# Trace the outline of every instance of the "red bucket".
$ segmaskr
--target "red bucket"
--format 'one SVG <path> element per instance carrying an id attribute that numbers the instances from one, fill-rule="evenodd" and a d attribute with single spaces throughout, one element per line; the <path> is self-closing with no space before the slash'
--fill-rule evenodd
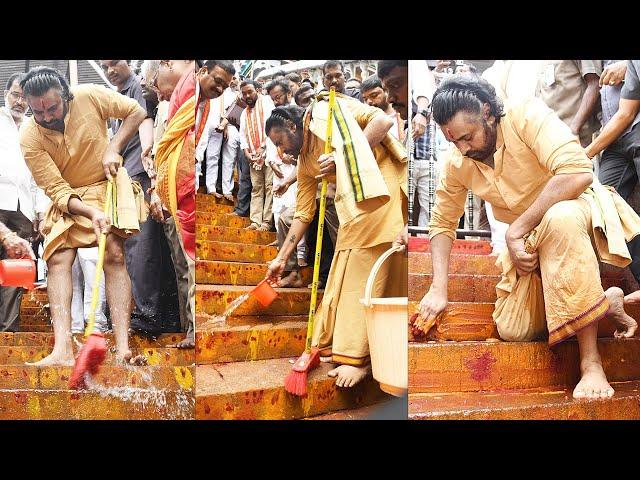
<path id="1" fill-rule="evenodd" d="M 34 283 L 36 279 L 36 269 L 35 262 L 31 259 L 6 259 L 0 261 L 0 286 L 22 287 L 29 290 L 34 289 Z"/>
<path id="2" fill-rule="evenodd" d="M 274 289 L 267 281 L 267 279 L 263 279 L 252 291 L 251 289 L 250 295 L 254 296 L 261 305 L 266 308 L 278 297 L 278 293 Z"/>

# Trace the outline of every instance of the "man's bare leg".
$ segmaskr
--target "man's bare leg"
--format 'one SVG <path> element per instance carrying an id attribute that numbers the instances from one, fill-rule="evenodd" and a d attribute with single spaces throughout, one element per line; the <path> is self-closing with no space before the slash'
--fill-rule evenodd
<path id="1" fill-rule="evenodd" d="M 580 353 L 580 359 L 581 379 L 573 391 L 573 397 L 590 399 L 599 398 L 607 398 L 613 396 L 614 390 L 607 381 L 597 347 L 597 334 L 598 322 L 593 322 L 592 324 L 577 333 Z"/>
<path id="2" fill-rule="evenodd" d="M 44 366 L 73 366 L 75 362 L 72 345 L 71 324 L 72 278 L 71 270 L 76 254 L 76 249 L 64 249 L 54 253 L 47 261 L 48 271 L 48 293 L 51 316 L 54 330 L 55 343 L 52 353 L 40 361 L 32 363 L 27 362 L 27 365 Z"/>
<path id="3" fill-rule="evenodd" d="M 371 365 L 367 364 L 366 366 L 358 367 L 347 365 L 341 365 L 328 372 L 328 376 L 332 377 L 336 377 L 336 385 L 339 387 L 349 388 L 354 386 L 359 383 L 371 374 Z"/>
<path id="4" fill-rule="evenodd" d="M 124 239 L 110 233 L 107 237 L 104 267 L 106 297 L 109 307 L 116 344 L 116 358 L 118 362 L 137 364 L 142 364 L 146 363 L 144 356 L 140 355 L 134 358 L 128 344 L 128 334 L 130 315 L 130 310 L 132 295 L 130 278 L 126 269 L 124 250 Z"/>
<path id="5" fill-rule="evenodd" d="M 614 334 L 615 338 L 629 338 L 633 337 L 638 327 L 637 322 L 624 311 L 624 304 L 626 299 L 623 290 L 618 287 L 610 287 L 605 293 L 610 305 L 607 316 L 615 320 L 615 321 L 618 326 Z"/>

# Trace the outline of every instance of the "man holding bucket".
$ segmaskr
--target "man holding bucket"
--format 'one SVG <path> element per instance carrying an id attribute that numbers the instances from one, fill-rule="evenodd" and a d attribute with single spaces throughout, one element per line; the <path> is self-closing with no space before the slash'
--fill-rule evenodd
<path id="1" fill-rule="evenodd" d="M 336 183 L 336 208 L 340 222 L 334 256 L 321 305 L 318 310 L 311 345 L 320 349 L 320 355 L 339 365 L 328 374 L 335 378 L 338 387 L 352 387 L 364 379 L 371 370 L 364 307 L 359 300 L 364 297 L 365 285 L 375 261 L 388 249 L 406 222 L 406 150 L 388 131 L 394 123 L 379 108 L 371 107 L 340 93 L 336 93 L 336 109 L 341 128 L 333 126 L 333 153 L 323 154 L 326 135 L 328 92 L 321 92 L 306 111 L 294 105 L 275 108 L 265 127 L 270 140 L 285 153 L 298 158 L 298 186 L 295 217 L 283 246 L 268 268 L 267 277 L 275 281 L 280 279 L 287 259 L 308 227 L 315 213 L 317 184 L 324 178 Z M 385 263 L 378 273 L 372 296 L 406 296 L 406 277 L 392 272 L 402 272 L 393 262 L 404 260 L 396 257 Z"/>

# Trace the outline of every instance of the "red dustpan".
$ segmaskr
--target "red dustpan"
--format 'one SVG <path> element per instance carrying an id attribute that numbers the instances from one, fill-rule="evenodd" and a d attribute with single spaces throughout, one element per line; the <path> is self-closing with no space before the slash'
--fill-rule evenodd
<path id="1" fill-rule="evenodd" d="M 30 290 L 34 289 L 34 283 L 36 279 L 36 268 L 34 260 L 30 259 L 6 259 L 0 261 L 0 285 L 4 286 L 21 287 Z"/>
<path id="2" fill-rule="evenodd" d="M 275 290 L 267 280 L 268 279 L 263 279 L 252 291 L 251 289 L 250 295 L 255 297 L 258 302 L 265 308 L 269 306 L 278 296 L 278 294 Z"/>

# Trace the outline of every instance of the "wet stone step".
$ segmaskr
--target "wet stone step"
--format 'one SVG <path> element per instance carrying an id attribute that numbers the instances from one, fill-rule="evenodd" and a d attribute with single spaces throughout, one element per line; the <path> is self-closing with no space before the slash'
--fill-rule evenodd
<path id="1" fill-rule="evenodd" d="M 219 198 L 212 194 L 196 193 L 196 200 L 197 204 L 210 204 L 227 205 L 231 205 L 235 202 L 231 202 L 223 197 Z"/>
<path id="2" fill-rule="evenodd" d="M 299 355 L 304 351 L 307 326 L 307 315 L 294 316 L 270 317 L 259 323 L 246 325 L 207 327 L 199 328 L 196 333 L 196 360 L 198 364 L 261 360 L 294 356 Z M 250 317 L 234 317 L 238 318 L 252 318 Z"/>
<path id="3" fill-rule="evenodd" d="M 234 205 L 229 205 L 210 203 L 198 201 L 196 203 L 196 209 L 198 212 L 209 213 L 221 214 L 230 213 L 234 211 Z"/>
<path id="4" fill-rule="evenodd" d="M 575 386 L 580 379 L 578 343 L 574 339 L 560 343 L 551 349 L 546 342 L 483 342 L 411 343 L 409 347 L 409 393 L 507 390 L 550 386 L 555 385 Z M 599 339 L 598 347 L 608 381 L 627 381 L 640 378 L 640 339 Z"/>
<path id="5" fill-rule="evenodd" d="M 454 240 L 451 253 L 456 254 L 463 254 L 486 255 L 491 254 L 492 249 L 490 242 L 481 240 L 459 240 Z M 409 252 L 430 252 L 430 242 L 428 238 L 418 237 L 409 237 Z"/>
<path id="6" fill-rule="evenodd" d="M 184 420 L 193 419 L 194 399 L 192 392 L 180 390 L 151 389 L 127 387 L 106 389 L 96 391 L 72 391 L 68 390 L 58 391 L 36 390 L 0 390 L 0 419 L 25 420 L 66 420 L 70 419 L 87 420 Z"/>
<path id="7" fill-rule="evenodd" d="M 95 388 L 106 387 L 126 387 L 192 390 L 195 386 L 194 374 L 195 366 L 124 366 L 102 365 L 99 371 L 93 378 L 92 384 L 96 384 Z M 9 389 L 67 390 L 73 367 L 40 367 L 24 365 L 20 366 L 2 365 L 0 369 L 0 389 Z"/>
<path id="8" fill-rule="evenodd" d="M 276 232 L 266 232 L 254 230 L 249 230 L 242 228 L 234 228 L 219 226 L 197 225 L 196 230 L 196 237 L 198 240 L 249 244 L 266 245 L 276 241 Z"/>
<path id="9" fill-rule="evenodd" d="M 311 292 L 310 288 L 275 288 L 279 295 L 268 308 L 263 307 L 252 295 L 233 312 L 234 316 L 255 315 L 304 315 L 308 314 Z M 254 288 L 249 286 L 207 285 L 196 285 L 196 314 L 205 313 L 211 315 L 220 315 L 224 313 L 232 302 L 241 296 L 250 292 Z M 321 302 L 322 292 L 318 291 L 318 306 Z"/>
<path id="10" fill-rule="evenodd" d="M 380 402 L 389 396 L 380 390 L 377 383 L 371 377 L 352 388 L 340 388 L 335 385 L 335 379 L 327 376 L 327 372 L 334 367 L 330 364 L 323 363 L 309 374 L 307 396 L 303 398 L 291 395 L 284 388 L 284 380 L 292 368 L 288 358 L 279 359 L 196 366 L 196 373 L 198 380 L 196 387 L 196 419 L 225 419 L 229 420 L 276 419 L 292 419 L 309 417 L 339 410 L 357 408 Z"/>
<path id="11" fill-rule="evenodd" d="M 640 381 L 612 383 L 615 393 L 612 398 L 592 400 L 573 400 L 572 395 L 573 387 L 550 387 L 526 390 L 491 392 L 471 392 L 416 394 L 409 394 L 409 418 L 415 420 L 636 420 L 640 419 Z"/>
<path id="12" fill-rule="evenodd" d="M 52 333 L 27 332 L 0 332 L 0 346 L 48 346 L 53 347 L 54 343 L 54 337 Z M 129 335 L 129 346 L 132 348 L 154 348 L 167 347 L 176 344 L 185 338 L 185 334 L 181 333 L 168 333 L 154 338 L 150 338 L 138 335 Z M 113 334 L 109 333 L 105 335 L 108 347 L 115 345 Z M 73 334 L 75 341 L 82 342 L 83 334 Z"/>
<path id="13" fill-rule="evenodd" d="M 235 228 L 244 228 L 250 225 L 251 223 L 248 217 L 241 217 L 233 215 L 209 213 L 207 212 L 200 212 L 196 211 L 196 225 L 200 225 L 221 226 Z"/>
<path id="14" fill-rule="evenodd" d="M 243 244 L 228 242 L 213 242 L 200 240 L 196 240 L 196 257 L 198 260 L 219 261 L 232 262 L 265 263 L 271 261 L 276 257 L 278 252 L 276 247 L 272 246 L 262 245 Z"/>
<path id="15" fill-rule="evenodd" d="M 235 262 L 196 260 L 196 284 L 202 284 L 225 285 L 256 285 L 265 278 L 267 270 L 267 263 Z M 311 283 L 313 271 L 311 267 L 305 267 L 300 270 L 304 287 Z"/>

